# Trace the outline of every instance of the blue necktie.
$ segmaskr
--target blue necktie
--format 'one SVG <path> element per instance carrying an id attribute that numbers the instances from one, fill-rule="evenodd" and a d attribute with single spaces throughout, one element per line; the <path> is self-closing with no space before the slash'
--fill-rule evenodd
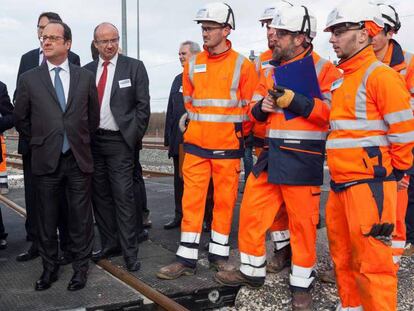
<path id="1" fill-rule="evenodd" d="M 63 113 L 66 109 L 66 103 L 63 85 L 59 75 L 59 72 L 63 69 L 59 67 L 55 67 L 54 69 L 55 73 L 54 85 L 57 97 Z M 62 149 L 62 153 L 63 153 L 67 152 L 70 148 L 66 133 L 66 130 L 64 133 Z"/>

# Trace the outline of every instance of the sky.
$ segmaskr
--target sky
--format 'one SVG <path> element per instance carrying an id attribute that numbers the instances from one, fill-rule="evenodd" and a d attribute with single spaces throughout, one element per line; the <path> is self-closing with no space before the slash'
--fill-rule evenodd
<path id="1" fill-rule="evenodd" d="M 121 32 L 122 18 L 121 0 L 43 0 L 39 1 L 19 0 L 0 0 L 0 80 L 8 85 L 9 94 L 13 94 L 16 84 L 17 73 L 21 55 L 39 46 L 36 31 L 37 19 L 40 13 L 46 11 L 56 11 L 72 30 L 72 50 L 80 56 L 82 66 L 91 61 L 90 44 L 93 38 L 93 30 L 97 24 L 106 21 L 115 24 Z M 200 25 L 196 24 L 193 20 L 198 10 L 206 3 L 216 1 L 196 0 L 139 0 L 140 58 L 144 63 L 148 72 L 150 82 L 151 110 L 155 112 L 166 111 L 168 96 L 173 78 L 182 71 L 178 58 L 178 49 L 181 42 L 191 40 L 202 44 Z M 271 0 L 226 0 L 235 13 L 236 28 L 229 36 L 234 49 L 247 57 L 253 49 L 256 55 L 268 49 L 265 30 L 257 20 L 265 8 L 275 2 Z M 293 3 L 306 5 L 316 17 L 318 33 L 314 41 L 315 51 L 325 58 L 334 60 L 335 56 L 328 41 L 330 36 L 323 31 L 328 13 L 342 0 L 306 0 L 300 1 L 292 0 Z M 414 27 L 414 0 L 384 0 L 383 2 L 393 5 L 401 17 L 402 27 L 396 37 L 404 49 L 414 52 L 414 41 L 410 32 Z M 137 0 L 127 0 L 127 16 L 128 56 L 137 58 Z"/>

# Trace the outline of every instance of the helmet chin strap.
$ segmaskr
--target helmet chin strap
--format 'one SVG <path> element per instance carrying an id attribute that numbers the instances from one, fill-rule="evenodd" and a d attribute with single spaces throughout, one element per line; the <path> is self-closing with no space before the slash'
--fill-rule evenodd
<path id="1" fill-rule="evenodd" d="M 305 15 L 304 15 L 302 24 L 301 28 L 301 32 L 305 33 L 310 40 L 312 39 L 310 35 L 311 35 L 311 25 L 310 18 L 307 7 L 302 5 L 305 11 Z M 307 28 L 305 32 L 306 25 L 307 23 Z"/>
<path id="2" fill-rule="evenodd" d="M 230 17 L 232 18 L 233 22 L 233 30 L 235 30 L 235 21 L 234 14 L 232 9 L 228 4 L 224 3 L 228 8 L 228 11 L 226 19 L 225 24 L 230 25 L 229 23 Z"/>

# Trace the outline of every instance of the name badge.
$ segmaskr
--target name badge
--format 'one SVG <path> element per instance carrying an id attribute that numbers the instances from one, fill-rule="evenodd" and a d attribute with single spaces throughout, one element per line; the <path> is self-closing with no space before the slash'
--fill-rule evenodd
<path id="1" fill-rule="evenodd" d="M 199 73 L 206 72 L 207 69 L 206 64 L 198 64 L 194 66 L 194 73 Z"/>
<path id="2" fill-rule="evenodd" d="M 339 88 L 342 84 L 343 82 L 343 78 L 341 78 L 333 82 L 331 86 L 330 91 L 332 91 Z"/>
<path id="3" fill-rule="evenodd" d="M 184 87 L 180 86 L 179 91 L 180 92 L 182 93 L 183 92 L 183 88 Z"/>
<path id="4" fill-rule="evenodd" d="M 123 80 L 119 80 L 119 87 L 122 88 L 131 87 L 131 80 L 129 79 L 125 79 Z"/>

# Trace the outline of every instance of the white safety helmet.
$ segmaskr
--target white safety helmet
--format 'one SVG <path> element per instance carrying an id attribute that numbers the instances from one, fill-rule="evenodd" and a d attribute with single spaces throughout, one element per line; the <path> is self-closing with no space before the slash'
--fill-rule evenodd
<path id="1" fill-rule="evenodd" d="M 370 3 L 365 0 L 345 0 L 338 5 L 328 16 L 326 26 L 324 30 L 326 32 L 330 31 L 330 27 L 340 24 L 346 23 L 361 24 L 366 21 L 371 21 L 378 25 L 381 29 L 384 25 L 381 15 L 380 11 L 377 5 Z"/>
<path id="2" fill-rule="evenodd" d="M 220 24 L 229 25 L 233 29 L 235 29 L 235 22 L 233 10 L 231 8 L 228 4 L 221 2 L 216 2 L 212 3 L 208 3 L 198 11 L 194 20 L 199 23 L 206 21 L 216 22 Z"/>
<path id="3" fill-rule="evenodd" d="M 397 33 L 401 26 L 401 24 L 398 13 L 397 12 L 393 6 L 381 3 L 379 3 L 378 6 L 380 10 L 381 16 L 383 20 L 384 24 L 388 24 L 394 31 L 396 33 Z"/>
<path id="4" fill-rule="evenodd" d="M 283 8 L 277 11 L 273 17 L 272 21 L 268 26 L 272 28 L 288 30 L 288 31 L 295 32 L 305 33 L 310 40 L 316 36 L 316 31 L 317 23 L 315 15 L 304 6 L 291 5 L 293 6 Z"/>
<path id="5" fill-rule="evenodd" d="M 284 0 L 280 0 L 272 5 L 272 6 L 267 7 L 263 12 L 260 17 L 258 21 L 262 23 L 262 26 L 266 21 L 274 19 L 273 18 L 273 17 L 276 13 L 276 11 L 281 9 L 285 7 L 290 7 L 293 5 L 289 2 Z"/>

